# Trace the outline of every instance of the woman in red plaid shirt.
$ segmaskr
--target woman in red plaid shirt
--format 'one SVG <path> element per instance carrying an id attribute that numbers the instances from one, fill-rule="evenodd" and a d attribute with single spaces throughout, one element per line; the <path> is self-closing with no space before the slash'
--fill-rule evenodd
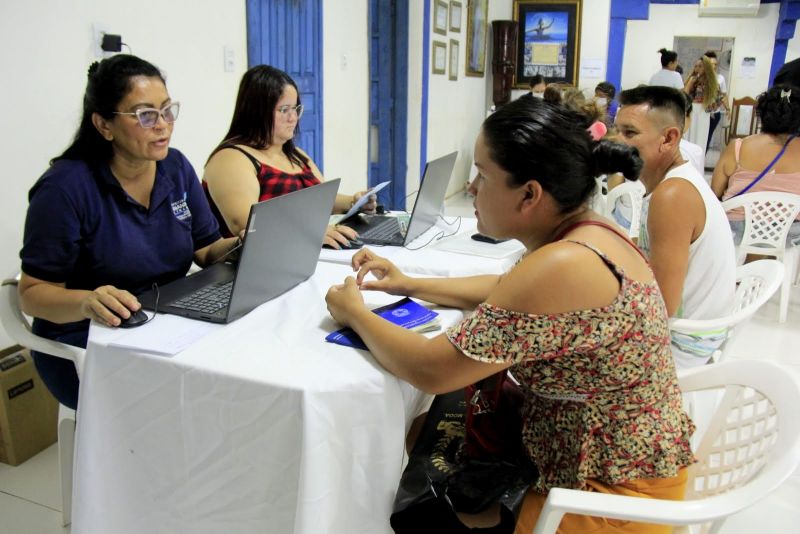
<path id="1" fill-rule="evenodd" d="M 216 147 L 207 161 L 202 184 L 212 209 L 219 222 L 222 233 L 227 236 L 237 235 L 246 225 L 250 207 L 253 203 L 266 200 L 320 183 L 324 179 L 319 169 L 305 152 L 295 146 L 293 140 L 299 119 L 303 111 L 296 84 L 288 74 L 271 66 L 261 65 L 249 69 L 242 78 L 230 127 L 222 142 Z M 346 226 L 329 226 L 323 243 L 337 249 L 347 245 L 358 234 Z M 362 191 L 351 195 L 338 194 L 334 205 L 334 213 L 344 213 L 366 192 Z M 370 213 L 374 213 L 377 201 L 373 197 L 361 210 Z"/>

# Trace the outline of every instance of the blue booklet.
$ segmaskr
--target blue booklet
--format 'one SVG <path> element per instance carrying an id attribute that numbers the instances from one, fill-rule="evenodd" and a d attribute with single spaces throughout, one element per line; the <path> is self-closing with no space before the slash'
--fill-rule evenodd
<path id="1" fill-rule="evenodd" d="M 373 310 L 372 312 L 397 325 L 414 331 L 423 332 L 439 329 L 438 313 L 428 309 L 407 297 L 399 301 Z M 325 340 L 332 343 L 367 350 L 366 346 L 357 333 L 347 326 L 328 335 Z"/>

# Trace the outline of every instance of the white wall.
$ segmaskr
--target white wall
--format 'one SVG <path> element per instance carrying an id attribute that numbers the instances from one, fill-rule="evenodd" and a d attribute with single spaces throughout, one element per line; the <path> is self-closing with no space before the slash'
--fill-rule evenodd
<path id="1" fill-rule="evenodd" d="M 698 5 L 679 5 L 651 4 L 648 21 L 628 21 L 622 75 L 622 85 L 624 89 L 648 82 L 651 75 L 661 68 L 658 50 L 663 47 L 671 48 L 675 36 L 735 37 L 732 59 L 731 77 L 728 81 L 730 97 L 755 96 L 767 89 L 780 4 L 761 4 L 757 17 L 698 17 Z M 751 79 L 740 78 L 742 57 L 756 57 L 756 76 Z"/>
<path id="2" fill-rule="evenodd" d="M 334 2 L 325 2 L 323 8 L 323 81 L 324 89 L 323 118 L 324 122 L 323 143 L 323 169 L 326 179 L 341 178 L 340 192 L 347 194 L 362 190 L 367 186 L 368 156 L 369 78 L 368 4 L 366 0 L 338 0 Z"/>
<path id="3" fill-rule="evenodd" d="M 20 249 L 29 188 L 47 167 L 49 159 L 57 155 L 69 144 L 79 121 L 87 68 L 95 60 L 92 42 L 92 23 L 101 23 L 112 33 L 119 33 L 135 54 L 152 62 L 165 72 L 171 97 L 183 103 L 171 144 L 185 153 L 196 169 L 201 170 L 207 155 L 227 130 L 240 78 L 246 68 L 246 29 L 244 0 L 140 0 L 133 2 L 118 0 L 5 0 L 0 5 L 0 64 L 3 70 L 3 82 L 0 86 L 0 101 L 4 106 L 0 159 L 3 163 L 4 192 L 0 199 L 3 222 L 0 226 L 0 244 L 4 253 L 0 258 L 0 277 L 19 269 L 18 253 Z M 223 46 L 234 48 L 235 72 L 223 72 Z M 10 340 L 0 335 L 0 346 L 7 346 Z"/>
<path id="4" fill-rule="evenodd" d="M 800 21 L 796 22 L 795 32 L 793 38 L 788 41 L 785 62 L 791 61 L 800 57 Z"/>

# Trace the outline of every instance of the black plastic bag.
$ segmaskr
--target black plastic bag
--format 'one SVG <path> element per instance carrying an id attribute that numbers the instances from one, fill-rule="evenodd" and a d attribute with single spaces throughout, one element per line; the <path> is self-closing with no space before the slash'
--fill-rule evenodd
<path id="1" fill-rule="evenodd" d="M 516 517 L 529 487 L 537 476 L 536 470 L 523 454 L 516 461 L 496 458 L 469 458 L 464 452 L 465 419 L 466 405 L 464 389 L 435 397 L 416 443 L 409 456 L 409 462 L 402 475 L 390 522 L 397 534 L 480 532 L 485 533 L 511 533 L 514 529 Z M 456 512 L 475 514 L 495 503 L 500 503 L 501 523 L 494 528 L 470 529 L 459 521 Z"/>

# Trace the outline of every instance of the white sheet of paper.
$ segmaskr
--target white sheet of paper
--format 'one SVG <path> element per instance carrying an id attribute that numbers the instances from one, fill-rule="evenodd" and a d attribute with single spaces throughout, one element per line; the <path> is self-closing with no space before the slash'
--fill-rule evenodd
<path id="1" fill-rule="evenodd" d="M 173 355 L 182 351 L 200 339 L 222 327 L 223 325 L 196 320 L 192 320 L 168 314 L 159 314 L 152 321 L 143 326 L 130 329 L 119 329 L 120 334 L 107 344 L 111 346 L 125 348 L 164 355 Z M 148 316 L 152 313 L 148 311 Z"/>
<path id="2" fill-rule="evenodd" d="M 376 194 L 391 182 L 390 180 L 381 183 L 377 185 L 369 190 L 361 197 L 356 201 L 350 209 L 341 219 L 346 219 L 350 217 L 359 211 L 368 201 L 370 196 Z"/>

